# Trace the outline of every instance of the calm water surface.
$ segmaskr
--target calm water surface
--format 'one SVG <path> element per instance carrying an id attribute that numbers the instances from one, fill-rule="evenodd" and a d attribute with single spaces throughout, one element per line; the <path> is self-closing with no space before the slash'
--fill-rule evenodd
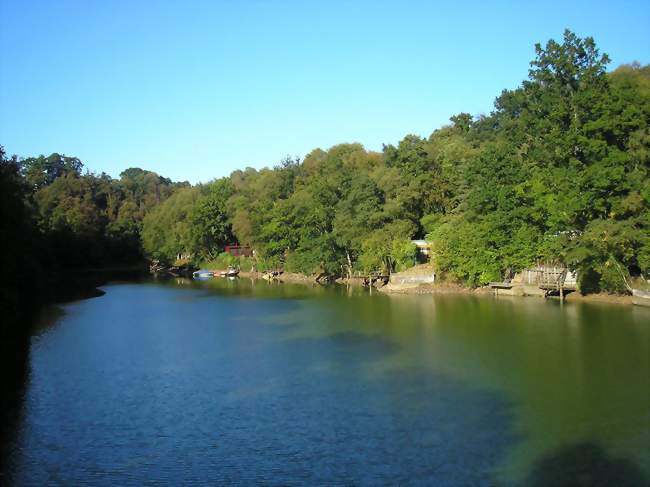
<path id="1" fill-rule="evenodd" d="M 198 483 L 291 485 L 557 485 L 579 477 L 596 485 L 646 485 L 650 474 L 650 309 L 610 305 L 558 303 L 541 300 L 462 296 L 369 296 L 360 290 L 330 289 L 216 279 L 204 282 L 179 281 L 108 285 L 103 296 L 51 309 L 33 337 L 19 413 L 12 416 L 5 442 L 0 484 L 35 485 L 132 485 Z"/>

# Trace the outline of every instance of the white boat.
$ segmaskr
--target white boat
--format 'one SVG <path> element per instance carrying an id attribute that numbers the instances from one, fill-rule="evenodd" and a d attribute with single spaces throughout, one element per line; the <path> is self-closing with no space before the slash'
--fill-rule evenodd
<path id="1" fill-rule="evenodd" d="M 226 271 L 224 271 L 220 272 L 220 276 L 225 277 L 237 277 L 240 271 L 238 269 L 232 268 L 230 268 Z"/>
<path id="2" fill-rule="evenodd" d="M 632 300 L 634 305 L 645 306 L 650 306 L 650 292 L 637 289 L 632 289 Z"/>
<path id="3" fill-rule="evenodd" d="M 196 278 L 209 278 L 214 277 L 214 272 L 208 270 L 202 269 L 203 270 L 198 270 L 194 272 L 193 273 L 193 277 Z"/>

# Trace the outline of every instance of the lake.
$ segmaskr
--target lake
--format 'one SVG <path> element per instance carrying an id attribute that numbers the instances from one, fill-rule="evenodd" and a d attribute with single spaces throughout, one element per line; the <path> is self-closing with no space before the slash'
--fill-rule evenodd
<path id="1" fill-rule="evenodd" d="M 6 419 L 1 483 L 24 485 L 128 485 L 201 483 L 247 485 L 571 485 L 580 477 L 588 485 L 646 485 L 650 476 L 650 309 L 612 305 L 464 295 L 390 296 L 337 286 L 324 288 L 256 281 L 217 279 L 202 281 L 178 280 L 107 284 L 102 296 L 46 309 L 33 334 L 17 412 Z"/>

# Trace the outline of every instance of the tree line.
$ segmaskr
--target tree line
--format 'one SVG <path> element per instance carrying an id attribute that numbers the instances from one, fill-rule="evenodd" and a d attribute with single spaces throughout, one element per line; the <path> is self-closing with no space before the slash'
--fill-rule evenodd
<path id="1" fill-rule="evenodd" d="M 188 187 L 190 183 L 176 183 L 153 172 L 135 168 L 125 170 L 117 180 L 103 174 L 83 173 L 83 163 L 77 158 L 57 154 L 21 159 L 15 156 L 8 157 L 0 145 L 0 251 L 3 257 L 3 270 L 7 278 L 0 287 L 3 321 L 3 331 L 20 319 L 29 308 L 26 304 L 38 302 L 36 294 L 50 291 L 47 286 L 56 286 L 63 282 L 57 279 L 72 270 L 121 266 L 137 264 L 144 259 L 141 242 L 142 223 L 145 215 L 179 188 Z"/>
<path id="2" fill-rule="evenodd" d="M 180 190 L 144 218 L 143 241 L 147 254 L 166 260 L 186 251 L 200 260 L 213 259 L 227 242 L 237 241 L 255 248 L 263 264 L 308 273 L 323 271 L 338 275 L 352 271 L 395 270 L 413 265 L 415 250 L 409 240 L 422 237 L 432 242 L 435 263 L 441 273 L 474 287 L 498 280 L 541 261 L 562 263 L 579 270 L 582 290 L 623 292 L 622 270 L 626 277 L 647 275 L 650 268 L 649 160 L 650 138 L 650 66 L 624 65 L 609 74 L 606 69 L 610 59 L 598 50 L 593 40 L 566 31 L 561 43 L 551 40 L 545 46 L 537 45 L 528 78 L 515 90 L 504 90 L 496 99 L 492 114 L 475 117 L 463 112 L 451 118 L 451 124 L 433 132 L 427 139 L 409 134 L 396 145 L 385 145 L 382 152 L 367 151 L 359 144 L 340 144 L 325 151 L 317 148 L 301 160 L 289 157 L 272 169 L 236 171 L 226 178 Z"/>
<path id="3" fill-rule="evenodd" d="M 379 270 L 396 271 L 415 264 L 414 238 L 425 238 L 432 243 L 435 267 L 449 278 L 474 287 L 498 280 L 541 261 L 562 263 L 579 270 L 582 291 L 624 291 L 624 277 L 647 276 L 650 269 L 650 184 L 648 179 L 650 147 L 650 66 L 626 65 L 607 73 L 609 58 L 598 50 L 593 40 L 566 31 L 562 41 L 538 45 L 527 78 L 518 88 L 501 92 L 490 115 L 457 114 L 427 138 L 409 134 L 395 145 L 385 145 L 381 152 L 369 151 L 357 143 L 340 144 L 326 150 L 315 149 L 303 158 L 288 157 L 273 168 L 239 170 L 206 184 L 175 183 L 155 173 L 137 168 L 125 170 L 118 179 L 83 172 L 81 160 L 57 154 L 25 159 L 1 155 L 2 251 L 13 276 L 35 265 L 46 270 L 135 262 L 145 257 L 171 263 L 183 255 L 198 264 L 218 260 L 225 245 L 236 242 L 254 248 L 257 270 L 281 267 L 289 271 L 338 275 Z"/>

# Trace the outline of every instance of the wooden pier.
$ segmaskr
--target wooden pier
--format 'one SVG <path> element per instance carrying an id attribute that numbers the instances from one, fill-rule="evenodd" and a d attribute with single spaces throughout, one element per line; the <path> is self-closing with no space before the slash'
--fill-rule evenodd
<path id="1" fill-rule="evenodd" d="M 500 288 L 501 289 L 512 289 L 513 285 L 511 281 L 509 280 L 504 280 L 506 281 L 498 282 L 490 282 L 489 286 L 493 289 L 495 297 L 496 296 L 498 296 Z"/>
<path id="2" fill-rule="evenodd" d="M 543 267 L 538 284 L 540 289 L 545 290 L 545 296 L 548 296 L 555 292 L 559 293 L 560 299 L 563 300 L 565 296 L 565 291 L 573 291 L 577 290 L 576 273 L 569 272 L 566 267 Z"/>
<path id="3" fill-rule="evenodd" d="M 493 290 L 496 297 L 503 290 L 505 294 L 512 295 L 525 295 L 530 292 L 530 288 L 536 288 L 542 291 L 545 297 L 552 295 L 559 295 L 560 299 L 564 301 L 565 293 L 577 290 L 577 274 L 566 267 L 561 265 L 541 264 L 533 268 L 526 269 L 511 279 L 504 279 L 504 281 L 492 282 L 489 285 Z"/>

